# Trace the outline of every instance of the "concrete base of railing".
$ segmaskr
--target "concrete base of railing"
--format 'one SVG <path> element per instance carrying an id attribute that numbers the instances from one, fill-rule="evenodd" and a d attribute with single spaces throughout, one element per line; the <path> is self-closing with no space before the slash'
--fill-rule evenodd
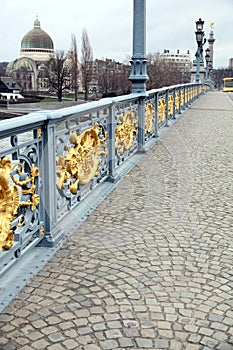
<path id="1" fill-rule="evenodd" d="M 44 247 L 51 248 L 57 246 L 61 240 L 65 237 L 65 232 L 58 230 L 54 230 L 54 231 L 51 235 L 52 238 L 48 239 L 46 238 L 41 241 L 40 242 L 37 246 L 40 247 Z"/>

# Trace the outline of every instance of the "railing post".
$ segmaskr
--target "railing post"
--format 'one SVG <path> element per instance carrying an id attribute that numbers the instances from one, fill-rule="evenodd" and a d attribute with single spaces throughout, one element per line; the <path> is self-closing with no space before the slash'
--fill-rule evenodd
<path id="1" fill-rule="evenodd" d="M 56 197 L 56 160 L 55 137 L 55 123 L 48 123 L 45 127 L 43 135 L 43 142 L 44 146 L 43 153 L 43 165 L 44 167 L 42 183 L 43 183 L 43 204 L 45 216 L 45 233 L 44 238 L 40 245 L 52 247 L 56 244 L 54 237 L 56 221 L 57 221 L 56 214 L 56 206 L 57 202 Z"/>
<path id="2" fill-rule="evenodd" d="M 188 104 L 188 102 L 187 89 L 184 85 L 184 109 L 187 108 Z"/>
<path id="3" fill-rule="evenodd" d="M 178 113 L 181 114 L 181 87 L 179 87 L 179 109 Z"/>
<path id="4" fill-rule="evenodd" d="M 155 137 L 158 137 L 158 93 L 156 93 L 155 96 L 155 129 L 154 127 L 155 131 Z"/>
<path id="5" fill-rule="evenodd" d="M 165 126 L 168 127 L 169 126 L 168 119 L 168 107 L 169 105 L 168 104 L 169 90 L 167 90 L 165 95 L 166 107 L 166 122 Z"/>
<path id="6" fill-rule="evenodd" d="M 139 102 L 138 111 L 139 115 L 138 124 L 138 151 L 140 152 L 144 152 L 145 140 L 145 97 L 143 96 L 139 98 Z"/>
<path id="7" fill-rule="evenodd" d="M 176 90 L 174 87 L 173 92 L 173 114 L 172 118 L 175 119 L 176 119 Z"/>
<path id="8" fill-rule="evenodd" d="M 114 104 L 110 104 L 112 105 L 109 108 L 109 114 L 108 133 L 109 134 L 108 141 L 109 139 L 108 147 L 109 167 L 109 176 L 108 180 L 111 182 L 114 182 L 115 180 L 115 127 L 114 112 L 114 108 L 115 110 Z"/>

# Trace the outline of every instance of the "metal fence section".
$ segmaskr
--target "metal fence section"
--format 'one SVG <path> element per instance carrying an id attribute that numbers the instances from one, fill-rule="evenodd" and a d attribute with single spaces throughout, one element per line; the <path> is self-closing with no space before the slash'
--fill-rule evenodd
<path id="1" fill-rule="evenodd" d="M 203 87 L 199 84 L 187 84 L 152 90 L 142 94 L 134 94 L 101 100 L 54 111 L 44 111 L 31 113 L 25 116 L 6 120 L 0 122 L 0 276 L 23 254 L 36 245 L 53 246 L 61 239 L 63 233 L 59 229 L 59 222 L 75 208 L 98 186 L 104 181 L 116 181 L 116 171 L 133 155 L 137 152 L 145 151 L 145 147 L 149 141 L 159 135 L 159 129 L 169 125 L 169 120 L 173 119 L 193 102 L 203 91 Z"/>

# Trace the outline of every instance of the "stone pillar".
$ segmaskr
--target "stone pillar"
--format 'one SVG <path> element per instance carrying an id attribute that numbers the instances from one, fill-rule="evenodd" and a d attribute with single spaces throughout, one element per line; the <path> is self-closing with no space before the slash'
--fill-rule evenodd
<path id="1" fill-rule="evenodd" d="M 215 41 L 213 30 L 213 25 L 214 25 L 212 22 L 210 26 L 211 30 L 209 35 L 208 44 L 209 42 L 210 55 L 210 59 L 212 63 L 211 62 L 211 67 L 210 67 L 212 70 L 213 66 L 213 45 Z"/>
<path id="2" fill-rule="evenodd" d="M 129 79 L 132 83 L 132 93 L 141 93 L 146 91 L 146 82 L 148 78 L 146 71 L 146 61 L 147 63 L 146 54 L 146 0 L 134 0 L 133 26 L 133 55 L 131 61 L 131 73 Z"/>

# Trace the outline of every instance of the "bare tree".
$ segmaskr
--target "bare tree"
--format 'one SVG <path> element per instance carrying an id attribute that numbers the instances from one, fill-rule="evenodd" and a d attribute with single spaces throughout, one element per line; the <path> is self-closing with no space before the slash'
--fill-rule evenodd
<path id="1" fill-rule="evenodd" d="M 99 73 L 101 74 L 98 74 L 98 84 L 100 92 L 105 93 L 105 94 L 111 92 L 116 92 L 117 88 L 117 79 L 116 74 L 113 73 L 115 72 L 110 72 L 106 69 L 103 71 Z"/>
<path id="2" fill-rule="evenodd" d="M 149 79 L 147 82 L 147 89 L 159 88 L 165 86 L 167 86 L 175 84 L 184 83 L 184 80 L 190 81 L 190 76 L 185 75 L 178 67 L 173 65 L 172 60 L 171 62 L 167 60 L 160 57 L 158 53 L 156 54 L 149 54 L 147 57 L 148 61 L 147 62 L 147 72 Z"/>
<path id="3" fill-rule="evenodd" d="M 63 50 L 59 50 L 55 52 L 55 58 L 50 59 L 49 68 L 50 76 L 49 78 L 50 88 L 57 93 L 58 101 L 62 101 L 62 95 L 63 91 L 70 88 L 71 82 L 70 68 L 66 60 L 66 55 L 64 51 Z"/>
<path id="4" fill-rule="evenodd" d="M 221 89 L 223 85 L 223 78 L 228 77 L 233 77 L 233 69 L 231 68 L 217 68 L 219 69 L 214 69 L 211 73 L 212 77 L 212 81 L 213 80 L 216 87 L 216 88 Z"/>
<path id="5" fill-rule="evenodd" d="M 6 70 L 8 63 L 9 62 L 0 62 L 0 76 L 6 76 Z"/>
<path id="6" fill-rule="evenodd" d="M 81 62 L 82 78 L 83 86 L 85 94 L 85 100 L 89 99 L 88 98 L 88 94 L 91 80 L 92 80 L 93 74 L 93 53 L 88 36 L 86 29 L 83 29 L 82 34 L 81 56 Z"/>
<path id="7" fill-rule="evenodd" d="M 115 93 L 116 95 L 120 95 L 129 93 L 131 89 L 130 88 L 129 74 L 129 70 L 125 69 L 120 72 L 112 72 L 104 71 L 99 74 L 98 79 L 98 85 L 100 90 L 103 94 L 103 96 L 107 96 L 110 94 Z"/>
<path id="8" fill-rule="evenodd" d="M 78 97 L 79 79 L 79 72 L 80 74 L 79 68 L 78 57 L 77 46 L 77 42 L 75 34 L 72 34 L 71 37 L 71 53 L 70 51 L 71 57 L 71 82 L 74 93 L 75 101 L 77 101 Z"/>

